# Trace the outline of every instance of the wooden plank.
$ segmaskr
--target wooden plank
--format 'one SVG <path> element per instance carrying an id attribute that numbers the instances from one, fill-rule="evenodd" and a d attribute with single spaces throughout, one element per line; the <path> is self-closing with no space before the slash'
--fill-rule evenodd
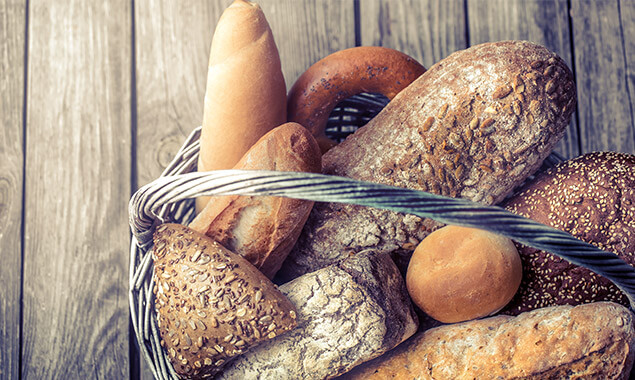
<path id="1" fill-rule="evenodd" d="M 578 85 L 578 103 L 579 121 L 583 152 L 606 150 L 635 153 L 635 123 L 633 115 L 633 101 L 635 97 L 633 85 L 633 66 L 635 62 L 633 51 L 633 39 L 635 35 L 633 28 L 633 0 L 623 1 L 609 0 L 597 1 L 571 0 L 571 12 L 575 53 L 576 77 Z"/>
<path id="2" fill-rule="evenodd" d="M 360 18 L 361 44 L 390 47 L 401 51 L 417 59 L 427 68 L 455 51 L 466 48 L 464 0 L 402 0 L 396 1 L 382 0 L 360 1 Z"/>
<path id="3" fill-rule="evenodd" d="M 21 274 L 22 252 L 21 233 L 23 174 L 23 110 L 24 88 L 24 62 L 26 7 L 24 2 L 5 0 L 0 0 L 0 73 L 0 94 L 0 119 L 2 127 L 0 134 L 0 205 L 0 250 L 3 259 L 0 268 L 0 275 L 3 285 L 0 294 L 0 379 L 17 379 L 19 375 L 20 344 Z"/>
<path id="4" fill-rule="evenodd" d="M 164 0 L 135 1 L 136 92 L 137 96 L 137 155 L 138 185 L 141 186 L 157 178 L 177 152 L 186 136 L 195 128 L 201 125 L 210 46 L 215 25 L 227 1 L 216 0 L 207 2 L 203 0 L 183 2 Z"/>
<path id="5" fill-rule="evenodd" d="M 335 3 L 331 0 L 258 0 L 272 29 L 281 60 L 283 73 L 289 90 L 300 75 L 315 62 L 333 52 L 355 46 L 355 17 L 353 0 L 342 0 Z"/>
<path id="6" fill-rule="evenodd" d="M 131 65 L 131 17 L 130 1 L 93 2 L 56 0 L 29 3 L 29 39 L 28 48 L 25 215 L 22 377 L 37 379 L 67 378 L 120 379 L 129 377 L 129 319 L 127 289 L 129 248 L 128 244 L 127 207 L 130 191 L 131 144 L 130 121 Z"/>
<path id="7" fill-rule="evenodd" d="M 571 54 L 571 46 L 569 29 L 567 1 L 563 0 L 546 1 L 542 0 L 468 0 L 468 33 L 471 45 L 490 41 L 511 40 L 528 40 L 543 45 L 563 58 L 570 68 L 573 68 L 573 60 Z M 568 128 L 563 139 L 556 146 L 555 150 L 567 158 L 578 156 L 580 152 L 578 129 L 574 115 L 573 119 Z"/>

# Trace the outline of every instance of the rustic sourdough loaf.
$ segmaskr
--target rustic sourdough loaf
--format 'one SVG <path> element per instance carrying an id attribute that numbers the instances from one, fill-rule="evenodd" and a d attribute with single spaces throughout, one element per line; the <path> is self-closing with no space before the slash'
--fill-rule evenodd
<path id="1" fill-rule="evenodd" d="M 415 189 L 491 204 L 499 202 L 528 176 L 536 170 L 562 136 L 575 106 L 575 89 L 572 74 L 562 59 L 541 46 L 523 41 L 507 41 L 479 45 L 453 54 L 434 65 L 393 99 L 376 117 L 322 157 L 324 173 Z M 314 208 L 296 245 L 283 268 L 284 277 L 292 277 L 317 269 L 361 250 L 370 248 L 385 252 L 413 249 L 419 241 L 439 225 L 433 221 L 387 211 L 340 204 L 317 203 Z"/>
<path id="2" fill-rule="evenodd" d="M 210 377 L 231 359 L 259 343 L 284 333 L 297 325 L 295 306 L 277 289 L 275 285 L 247 261 L 204 235 L 178 224 L 165 224 L 158 227 L 154 235 L 154 283 L 155 307 L 162 344 L 175 370 L 182 378 L 195 379 Z"/>
<path id="3" fill-rule="evenodd" d="M 558 379 L 628 379 L 635 353 L 635 332 L 632 313 L 622 306 L 607 301 L 579 306 L 559 306 L 540 309 L 524 313 L 516 317 L 500 316 L 443 326 L 428 330 L 413 337 L 392 351 L 349 372 L 342 379 L 378 380 L 391 379 Z"/>
<path id="4" fill-rule="evenodd" d="M 388 254 L 375 254 L 368 252 L 312 273 L 307 274 L 281 286 L 280 290 L 293 302 L 298 312 L 298 327 L 246 353 L 227 366 L 219 377 L 223 379 L 322 379 L 334 377 L 393 348 L 413 334 L 417 328 L 417 321 L 401 275 Z"/>
<path id="5" fill-rule="evenodd" d="M 629 264 L 635 267 L 635 156 L 623 153 L 595 152 L 567 161 L 541 174 L 533 181 L 524 186 L 519 193 L 505 202 L 504 207 L 513 212 L 570 233 L 580 239 L 619 256 Z M 523 265 L 523 278 L 518 292 L 504 312 L 514 314 L 545 306 L 582 303 L 606 300 L 628 305 L 627 297 L 607 279 L 549 253 L 517 244 Z"/>
<path id="6" fill-rule="evenodd" d="M 244 257 L 270 279 L 277 272 L 297 239 L 313 205 L 310 201 L 288 198 L 266 196 L 224 196 L 211 198 L 206 206 L 190 225 L 190 228 L 209 236 L 230 250 Z M 307 129 L 296 123 L 285 123 L 266 134 L 254 144 L 234 167 L 234 169 L 253 170 L 265 170 L 321 172 L 321 152 L 315 139 Z"/>

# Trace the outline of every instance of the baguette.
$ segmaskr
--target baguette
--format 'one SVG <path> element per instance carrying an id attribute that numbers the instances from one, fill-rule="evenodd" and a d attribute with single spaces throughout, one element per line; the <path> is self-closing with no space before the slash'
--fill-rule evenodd
<path id="1" fill-rule="evenodd" d="M 206 171 L 232 168 L 252 145 L 262 136 L 270 130 L 286 122 L 286 87 L 282 72 L 278 51 L 269 25 L 262 10 L 258 4 L 242 0 L 235 0 L 222 14 L 215 30 L 211 46 L 205 98 L 198 165 L 198 171 Z M 200 212 L 209 198 L 200 196 L 197 200 L 197 212 Z"/>
<path id="2" fill-rule="evenodd" d="M 561 306 L 544 308 L 524 313 L 516 317 L 500 316 L 439 327 L 420 333 L 384 356 L 362 365 L 345 375 L 342 379 L 376 380 L 392 379 L 559 379 L 628 379 L 635 353 L 635 332 L 632 313 L 622 306 L 607 301 L 577 306 Z"/>
<path id="3" fill-rule="evenodd" d="M 401 275 L 388 255 L 369 252 L 296 279 L 279 287 L 281 292 L 287 296 L 296 307 L 298 327 L 246 353 L 228 365 L 220 375 L 219 379 L 322 379 L 334 377 L 393 348 L 413 334 L 417 328 L 417 321 Z"/>
<path id="4" fill-rule="evenodd" d="M 212 238 L 227 248 L 245 258 L 270 279 L 277 272 L 297 239 L 313 205 L 312 201 L 270 196 L 234 196 L 212 197 L 204 209 L 192 222 L 189 227 Z M 296 123 L 287 123 L 275 128 L 257 141 L 236 165 L 233 169 L 254 170 L 265 170 L 321 172 L 321 152 L 315 139 L 307 129 Z"/>
<path id="5" fill-rule="evenodd" d="M 499 202 L 539 167 L 561 137 L 570 120 L 575 103 L 575 90 L 572 73 L 561 59 L 541 46 L 523 41 L 507 41 L 478 45 L 451 55 L 433 66 L 399 94 L 373 120 L 323 155 L 323 172 L 352 178 L 419 190 L 490 204 Z M 297 243 L 282 268 L 281 277 L 291 278 L 327 265 L 364 249 L 374 249 L 384 252 L 411 252 L 422 239 L 439 226 L 436 222 L 409 215 L 356 206 L 317 202 Z"/>

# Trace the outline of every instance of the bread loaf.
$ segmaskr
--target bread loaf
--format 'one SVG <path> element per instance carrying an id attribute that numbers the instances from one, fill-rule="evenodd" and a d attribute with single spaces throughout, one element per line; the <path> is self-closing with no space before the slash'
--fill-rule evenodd
<path id="1" fill-rule="evenodd" d="M 205 208 L 190 224 L 190 228 L 207 235 L 229 249 L 245 258 L 270 279 L 276 273 L 297 239 L 313 205 L 310 201 L 279 197 L 251 196 L 225 196 L 211 198 Z M 296 123 L 285 123 L 269 132 L 254 144 L 233 169 L 321 172 L 321 154 L 318 144 L 307 129 Z"/>
<path id="2" fill-rule="evenodd" d="M 162 345 L 175 370 L 182 378 L 199 379 L 213 375 L 229 360 L 262 342 L 279 335 L 295 327 L 297 314 L 294 305 L 263 275 L 243 258 L 227 250 L 215 241 L 184 226 L 176 224 L 165 224 L 158 227 L 154 235 L 154 303 Z"/>
<path id="3" fill-rule="evenodd" d="M 510 211 L 567 232 L 604 250 L 615 253 L 631 265 L 635 267 L 635 156 L 623 153 L 595 152 L 562 163 L 540 175 L 521 189 L 516 195 L 505 202 L 504 206 Z M 577 304 L 604 300 L 617 302 L 625 305 L 629 304 L 625 295 L 607 279 L 552 254 L 517 244 L 525 272 L 518 292 L 503 312 L 513 314 L 541 307 L 565 304 Z"/>
<path id="4" fill-rule="evenodd" d="M 280 290 L 293 302 L 298 312 L 298 327 L 243 355 L 224 369 L 219 379 L 320 379 L 331 378 L 348 370 L 393 348 L 413 334 L 417 328 L 417 322 L 401 275 L 388 255 L 369 252 L 315 272 L 307 274 L 281 286 Z"/>
<path id="5" fill-rule="evenodd" d="M 323 172 L 363 180 L 410 188 L 492 204 L 499 202 L 537 168 L 562 136 L 571 116 L 575 103 L 575 91 L 572 73 L 560 58 L 543 47 L 525 41 L 507 41 L 479 45 L 453 54 L 434 65 L 393 99 L 376 117 L 323 156 Z M 291 277 L 322 267 L 358 251 L 370 248 L 385 252 L 411 250 L 439 224 L 432 221 L 387 211 L 340 204 L 316 203 L 296 246 L 283 266 L 284 276 Z"/>
<path id="6" fill-rule="evenodd" d="M 635 333 L 632 313 L 622 306 L 612 303 L 602 302 L 573 307 L 569 306 L 550 307 L 524 313 L 516 317 L 500 316 L 439 327 L 420 333 L 385 355 L 362 365 L 345 375 L 342 379 L 378 380 L 391 379 L 620 379 L 628 379 L 635 353 Z"/>
<path id="7" fill-rule="evenodd" d="M 205 97 L 198 166 L 198 171 L 205 171 L 232 168 L 255 142 L 267 132 L 286 121 L 286 87 L 282 72 L 278 51 L 269 25 L 262 10 L 258 4 L 243 0 L 236 0 L 222 13 L 215 30 L 211 46 Z M 208 197 L 197 198 L 197 212 L 201 211 Z"/>

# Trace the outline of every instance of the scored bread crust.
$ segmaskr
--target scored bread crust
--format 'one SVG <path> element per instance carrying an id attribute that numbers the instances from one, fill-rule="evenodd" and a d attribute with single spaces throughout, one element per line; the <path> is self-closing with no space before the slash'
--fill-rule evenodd
<path id="1" fill-rule="evenodd" d="M 378 356 L 395 347 L 416 332 L 418 323 L 402 277 L 389 255 L 366 252 L 334 265 L 300 277 L 280 287 L 280 291 L 286 295 L 297 308 L 298 327 L 246 353 L 225 368 L 219 379 L 319 379 L 332 378 L 349 370 L 355 366 Z"/>
<path id="2" fill-rule="evenodd" d="M 380 380 L 391 378 L 408 379 L 563 379 L 628 379 L 635 353 L 635 332 L 632 313 L 618 304 L 606 302 L 575 306 L 560 306 L 544 308 L 524 313 L 516 317 L 500 316 L 443 326 L 428 330 L 413 337 L 385 355 L 362 365 L 344 375 L 341 379 Z"/>
<path id="3" fill-rule="evenodd" d="M 563 135 L 575 105 L 575 87 L 572 74 L 562 59 L 542 46 L 524 41 L 506 41 L 479 45 L 453 54 L 433 66 L 399 94 L 373 119 L 323 156 L 323 173 L 409 188 L 491 204 L 499 202 L 539 167 Z M 440 226 L 436 222 L 393 212 L 343 204 L 316 203 L 301 235 L 282 270 L 282 277 L 291 278 L 322 267 L 358 251 L 370 248 L 385 252 L 411 250 L 428 234 Z"/>

